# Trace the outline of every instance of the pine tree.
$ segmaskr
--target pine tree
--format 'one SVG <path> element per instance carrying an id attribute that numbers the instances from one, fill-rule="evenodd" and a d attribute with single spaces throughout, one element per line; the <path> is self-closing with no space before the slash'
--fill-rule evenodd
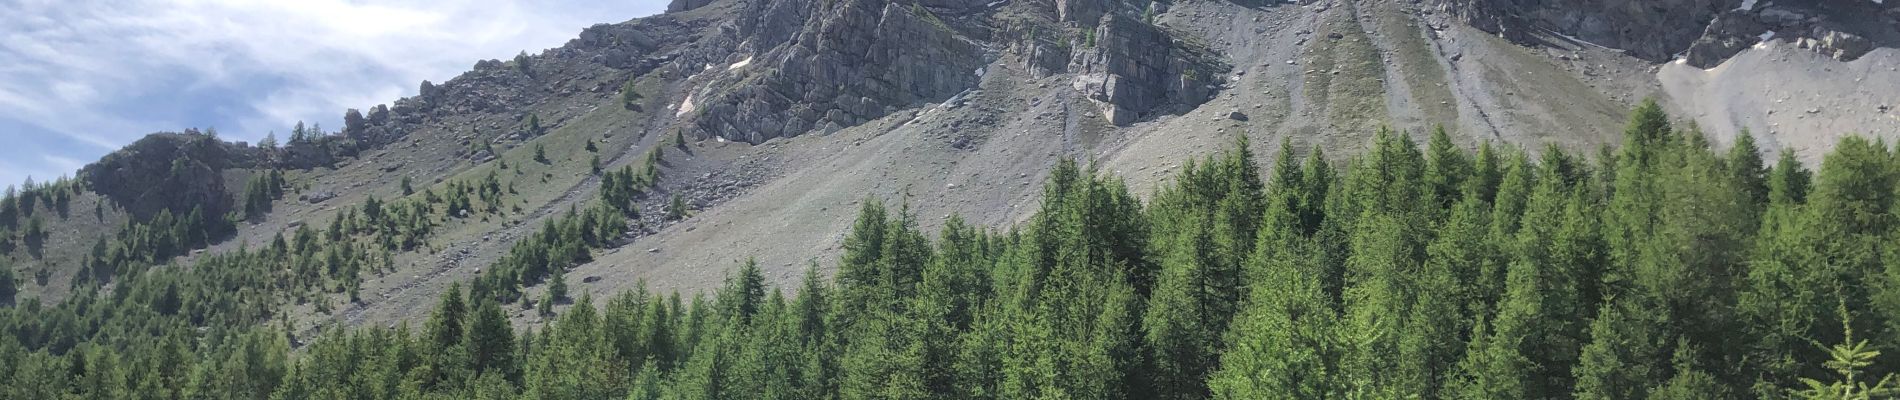
<path id="1" fill-rule="evenodd" d="M 826 285 L 818 271 L 818 266 L 814 261 L 807 269 L 798 297 L 793 304 L 790 318 L 800 341 L 800 353 L 797 362 L 804 375 L 797 378 L 800 388 L 798 397 L 809 398 L 835 398 L 837 394 L 836 378 L 838 374 L 837 333 L 832 326 L 839 313 L 833 313 L 834 296 L 831 288 Z"/>
<path id="2" fill-rule="evenodd" d="M 513 64 L 519 72 L 524 75 L 533 76 L 532 69 L 532 59 L 523 51 L 513 58 Z"/>
<path id="3" fill-rule="evenodd" d="M 1207 270 L 1191 265 L 1193 254 L 1204 254 L 1212 251 L 1207 235 L 1203 230 L 1195 243 L 1188 243 L 1179 255 L 1169 255 L 1163 262 L 1163 275 L 1150 303 L 1143 325 L 1145 331 L 1144 342 L 1152 368 L 1147 369 L 1154 398 L 1199 398 L 1204 396 L 1204 375 L 1212 368 L 1221 330 L 1216 324 L 1225 325 L 1223 320 L 1232 316 L 1215 314 L 1197 295 L 1204 293 L 1208 279 Z"/>
<path id="4" fill-rule="evenodd" d="M 661 400 L 666 392 L 665 380 L 655 363 L 643 363 L 636 373 L 631 387 L 629 391 L 628 400 Z"/>
<path id="5" fill-rule="evenodd" d="M 736 322 L 735 327 L 751 324 L 754 316 L 760 311 L 765 294 L 765 284 L 755 259 L 748 259 L 734 274 L 727 277 L 725 285 L 719 292 L 718 304 L 724 309 L 722 312 L 726 318 Z"/>
<path id="6" fill-rule="evenodd" d="M 1462 199 L 1460 193 L 1466 191 L 1467 181 L 1472 173 L 1473 166 L 1463 151 L 1455 146 L 1442 125 L 1434 129 L 1427 145 L 1426 155 L 1426 170 L 1423 176 L 1424 182 L 1429 188 L 1429 194 L 1434 206 L 1443 210 L 1450 210 L 1453 204 Z"/>
<path id="7" fill-rule="evenodd" d="M 1625 399 L 1646 397 L 1648 390 L 1667 379 L 1669 372 L 1664 358 L 1672 341 L 1669 333 L 1659 330 L 1665 323 L 1665 311 L 1661 310 L 1654 299 L 1634 295 L 1617 298 L 1603 306 L 1597 316 L 1591 321 L 1590 332 L 1591 342 L 1583 348 L 1576 373 L 1577 384 L 1575 397 L 1579 399 Z"/>
<path id="8" fill-rule="evenodd" d="M 1900 170 L 1890 149 L 1884 142 L 1872 142 L 1856 135 L 1842 140 L 1824 160 L 1807 203 L 1806 227 L 1802 242 L 1820 256 L 1803 266 L 1810 280 L 1826 283 L 1835 301 L 1820 302 L 1821 308 L 1809 314 L 1817 316 L 1807 338 L 1822 343 L 1850 343 L 1833 327 L 1846 325 L 1853 332 L 1869 332 L 1872 345 L 1884 348 L 1900 346 L 1900 330 L 1890 328 L 1900 324 L 1900 285 L 1876 284 L 1871 282 L 1900 282 L 1900 274 L 1893 247 L 1900 224 L 1894 205 L 1900 198 Z M 1869 372 L 1877 375 L 1892 372 L 1896 360 L 1888 357 L 1879 360 Z M 1844 314 L 1852 314 L 1855 318 L 1846 321 Z M 1833 311 L 1836 307 L 1845 308 L 1847 312 Z"/>
<path id="9" fill-rule="evenodd" d="M 558 268 L 552 268 L 549 286 L 547 291 L 549 299 L 559 302 L 568 300 L 568 287 L 565 278 L 565 268 Z"/>
<path id="10" fill-rule="evenodd" d="M 1697 361 L 1698 353 L 1695 348 L 1684 340 L 1677 344 L 1672 361 L 1674 375 L 1654 390 L 1650 391 L 1648 398 L 1662 400 L 1689 400 L 1719 398 L 1731 398 L 1721 383 L 1717 381 L 1715 376 L 1703 370 Z"/>
<path id="11" fill-rule="evenodd" d="M 674 193 L 671 198 L 666 209 L 667 213 L 667 219 L 672 220 L 679 220 L 684 218 L 689 214 L 683 198 L 680 194 Z"/>
<path id="12" fill-rule="evenodd" d="M 0 259 L 0 305 L 9 306 L 13 306 L 18 290 L 18 283 L 14 274 L 12 266 L 4 259 Z"/>
<path id="13" fill-rule="evenodd" d="M 1349 387 L 1338 366 L 1346 345 L 1330 295 L 1325 292 L 1323 282 L 1313 258 L 1302 254 L 1312 250 L 1296 250 L 1295 255 L 1274 257 L 1255 257 L 1252 262 L 1262 264 L 1257 268 L 1265 274 L 1253 287 L 1249 305 L 1234 322 L 1232 346 L 1222 354 L 1219 369 L 1210 376 L 1208 384 L 1215 399 L 1310 398 L 1338 398 L 1347 396 Z M 1257 253 L 1267 253 L 1270 246 L 1257 246 Z"/>
<path id="14" fill-rule="evenodd" d="M 1806 237 L 1814 233 L 1811 222 L 1807 221 L 1800 203 L 1804 200 L 1808 174 L 1790 152 L 1784 151 L 1770 175 L 1769 203 L 1760 220 L 1760 233 L 1748 255 L 1748 269 L 1736 305 L 1737 315 L 1748 331 L 1747 357 L 1756 361 L 1747 369 L 1759 380 L 1753 383 L 1756 394 L 1765 397 L 1780 396 L 1784 386 L 1793 385 L 1806 366 L 1803 361 L 1822 357 L 1809 342 L 1813 325 L 1825 312 L 1826 297 L 1832 295 L 1831 278 L 1811 267 L 1822 262 L 1822 255 Z"/>
<path id="15" fill-rule="evenodd" d="M 1004 354 L 1001 397 L 1074 396 L 1088 398 L 1121 398 L 1134 395 L 1134 371 L 1138 365 L 1140 288 L 1152 286 L 1154 272 L 1142 250 L 1147 231 L 1139 219 L 1140 207 L 1121 182 L 1086 174 L 1071 161 L 1060 162 L 1045 186 L 1044 206 L 1024 238 L 1027 254 L 1017 257 L 1010 311 L 1022 316 L 1022 322 L 1009 327 L 1014 340 Z M 1066 373 L 1047 374 L 1052 370 Z"/>
<path id="16" fill-rule="evenodd" d="M 243 198 L 243 213 L 246 219 L 255 221 L 263 218 L 271 209 L 274 198 L 271 178 L 268 174 L 251 178 L 247 183 Z"/>
<path id="17" fill-rule="evenodd" d="M 1265 202 L 1245 136 L 1241 136 L 1229 152 L 1200 164 L 1189 163 L 1183 170 L 1179 183 L 1160 194 L 1150 212 L 1155 237 L 1152 251 L 1160 255 L 1161 276 L 1153 292 L 1144 321 L 1144 344 L 1149 352 L 1149 389 L 1156 391 L 1153 397 L 1205 397 L 1205 376 L 1215 365 L 1221 335 L 1238 308 L 1244 282 L 1242 265 L 1254 244 L 1252 235 L 1258 231 L 1258 219 Z"/>
<path id="18" fill-rule="evenodd" d="M 303 122 L 299 121 L 294 126 L 289 141 L 289 146 L 294 147 L 305 144 L 306 144 L 311 140 L 310 133 L 307 131 Z"/>
<path id="19" fill-rule="evenodd" d="M 1778 156 L 1776 165 L 1769 172 L 1767 182 L 1770 203 L 1795 204 L 1805 203 L 1812 175 L 1796 158 L 1792 150 L 1784 149 Z"/>
<path id="20" fill-rule="evenodd" d="M 1736 140 L 1726 160 L 1731 176 L 1735 177 L 1736 184 L 1757 207 L 1767 204 L 1769 192 L 1767 170 L 1763 164 L 1759 150 L 1751 133 L 1744 130 L 1737 135 Z"/>
<path id="21" fill-rule="evenodd" d="M 1883 375 L 1871 384 L 1866 382 L 1867 369 L 1875 365 L 1881 352 L 1870 348 L 1867 340 L 1854 341 L 1852 323 L 1844 324 L 1843 342 L 1835 344 L 1827 349 L 1828 359 L 1823 366 L 1839 377 L 1835 381 L 1827 382 L 1809 378 L 1801 378 L 1802 384 L 1807 387 L 1802 390 L 1790 390 L 1794 398 L 1819 400 L 1828 399 L 1858 399 L 1891 398 L 1900 395 L 1900 384 L 1892 374 Z"/>
<path id="22" fill-rule="evenodd" d="M 468 367 L 474 374 L 493 374 L 503 377 L 512 383 L 520 380 L 520 372 L 515 355 L 515 349 L 513 331 L 498 302 L 487 298 L 478 298 L 476 307 L 468 324 L 464 336 L 464 352 L 468 358 Z"/>
<path id="23" fill-rule="evenodd" d="M 636 78 L 628 78 L 620 89 L 620 98 L 623 108 L 638 111 L 640 107 L 639 102 L 644 97 L 637 91 Z"/>

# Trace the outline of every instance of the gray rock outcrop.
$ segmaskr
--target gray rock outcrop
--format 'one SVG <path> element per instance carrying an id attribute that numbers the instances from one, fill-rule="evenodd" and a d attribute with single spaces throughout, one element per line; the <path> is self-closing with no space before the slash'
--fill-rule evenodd
<path id="1" fill-rule="evenodd" d="M 1552 32 L 1603 46 L 1624 50 L 1637 57 L 1657 62 L 1667 61 L 1700 37 L 1711 20 L 1724 11 L 1738 7 L 1744 0 L 1435 0 L 1442 15 L 1450 16 L 1457 22 L 1519 42 L 1535 42 L 1538 33 Z"/>
<path id="2" fill-rule="evenodd" d="M 1102 18 L 1091 34 L 1092 43 L 1085 43 L 1075 52 L 1068 69 L 1077 75 L 1077 87 L 1102 107 L 1105 116 L 1112 124 L 1123 125 L 1141 119 L 1147 113 L 1176 106 L 1198 105 L 1208 98 L 1216 69 L 1211 61 L 1182 46 L 1163 30 L 1139 20 L 1111 15 Z"/>
<path id="3" fill-rule="evenodd" d="M 1856 59 L 1872 49 L 1900 44 L 1900 2 L 1893 4 L 1862 0 L 1783 0 L 1779 1 L 1705 0 L 1431 0 L 1441 23 L 1460 23 L 1522 43 L 1572 39 L 1627 52 L 1633 56 L 1658 63 L 1681 57 L 1694 66 L 1710 68 L 1770 36 L 1844 61 Z"/>
<path id="4" fill-rule="evenodd" d="M 712 2 L 712 0 L 671 0 L 667 7 L 666 12 L 670 13 L 686 11 L 702 7 Z"/>
<path id="5" fill-rule="evenodd" d="M 1900 5 L 1890 6 L 1868 2 L 1814 2 L 1789 1 L 1767 3 L 1748 9 L 1737 8 L 1725 12 L 1712 21 L 1701 37 L 1691 44 L 1684 55 L 1687 63 L 1702 68 L 1711 68 L 1761 40 L 1786 40 L 1801 48 L 1808 49 L 1841 61 L 1853 61 L 1875 48 L 1900 41 L 1900 21 L 1891 16 L 1900 13 Z"/>
<path id="6" fill-rule="evenodd" d="M 946 98 L 974 86 L 986 61 L 984 49 L 975 41 L 960 34 L 927 7 L 875 0 L 833 1 L 830 7 L 817 10 L 787 41 L 771 47 L 753 46 L 763 52 L 714 66 L 713 72 L 730 71 L 693 94 L 691 108 L 699 110 L 695 124 L 701 137 L 717 136 L 753 143 L 814 130 L 846 127 L 884 116 L 894 109 Z M 736 28 L 733 32 L 757 32 L 759 36 L 741 39 L 755 43 L 787 25 L 777 16 L 767 15 L 749 28 Z"/>
<path id="7" fill-rule="evenodd" d="M 1732 10 L 1716 18 L 1706 29 L 1703 35 L 1691 44 L 1684 56 L 1689 64 L 1701 68 L 1710 68 L 1717 65 L 1745 49 L 1759 42 L 1761 35 L 1769 30 L 1769 26 L 1751 12 L 1740 10 Z"/>

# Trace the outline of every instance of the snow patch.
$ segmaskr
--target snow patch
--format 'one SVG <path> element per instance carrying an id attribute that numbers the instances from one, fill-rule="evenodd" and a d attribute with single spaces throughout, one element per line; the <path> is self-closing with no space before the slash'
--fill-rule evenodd
<path id="1" fill-rule="evenodd" d="M 1749 11 L 1753 9 L 1758 2 L 1758 0 L 1744 0 L 1740 6 L 1735 10 L 1742 11 Z M 1882 0 L 1875 0 L 1877 3 Z"/>
<path id="2" fill-rule="evenodd" d="M 1772 39 L 1776 36 L 1774 31 L 1770 31 L 1759 36 L 1760 40 L 1750 47 L 1754 49 L 1767 49 L 1772 47 L 1773 43 Z"/>
<path id="3" fill-rule="evenodd" d="M 1546 29 L 1545 31 L 1552 34 L 1574 42 L 1586 44 L 1608 50 L 1616 50 L 1616 49 L 1591 42 L 1572 36 L 1563 34 L 1553 30 Z"/>
<path id="4" fill-rule="evenodd" d="M 737 69 L 742 68 L 749 65 L 753 60 L 753 56 L 749 56 L 744 59 L 733 64 L 727 67 L 728 71 Z"/>
<path id="5" fill-rule="evenodd" d="M 688 96 L 683 100 L 675 114 L 676 118 L 687 114 L 695 110 L 696 107 L 693 101 L 694 94 L 688 94 Z"/>
<path id="6" fill-rule="evenodd" d="M 999 0 L 997 1 L 991 2 L 985 5 L 986 8 L 995 8 L 996 6 L 1001 4 L 1007 2 L 1007 0 Z M 1878 0 L 1875 1 L 1878 2 Z"/>

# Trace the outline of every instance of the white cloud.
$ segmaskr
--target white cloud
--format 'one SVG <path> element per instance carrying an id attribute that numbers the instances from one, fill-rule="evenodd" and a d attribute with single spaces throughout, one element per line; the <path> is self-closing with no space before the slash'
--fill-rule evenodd
<path id="1" fill-rule="evenodd" d="M 228 138 L 252 140 L 301 120 L 336 123 L 345 108 L 364 108 L 414 93 L 420 80 L 443 81 L 471 67 L 475 61 L 559 46 L 589 24 L 621 21 L 662 11 L 666 0 L 636 0 L 629 2 L 548 1 L 402 0 L 370 3 L 344 0 L 257 1 L 229 0 L 119 0 L 97 1 L 17 0 L 0 2 L 0 13 L 11 21 L 0 25 L 0 122 L 29 127 L 25 132 L 0 132 L 0 141 L 45 140 L 49 134 L 66 138 L 43 150 L 60 153 L 51 156 L 0 152 L 0 183 L 28 173 L 40 176 L 49 170 L 71 170 L 52 159 L 89 160 L 152 131 L 215 126 Z"/>

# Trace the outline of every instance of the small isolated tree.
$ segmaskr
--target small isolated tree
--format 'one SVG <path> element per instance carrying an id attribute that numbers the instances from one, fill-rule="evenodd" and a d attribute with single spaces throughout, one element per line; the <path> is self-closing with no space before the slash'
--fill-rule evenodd
<path id="1" fill-rule="evenodd" d="M 1850 318 L 1843 318 L 1844 341 L 1827 349 L 1830 359 L 1823 365 L 1840 376 L 1831 383 L 1809 378 L 1799 379 L 1808 388 L 1792 391 L 1792 398 L 1812 400 L 1863 400 L 1893 398 L 1900 398 L 1900 383 L 1895 382 L 1895 377 L 1889 374 L 1870 384 L 1864 381 L 1863 370 L 1874 364 L 1881 352 L 1870 348 L 1867 340 L 1855 340 Z M 1839 313 L 1847 315 L 1844 303 Z"/>
<path id="2" fill-rule="evenodd" d="M 522 74 L 532 76 L 531 58 L 522 50 L 514 59 L 515 65 Z"/>
<path id="3" fill-rule="evenodd" d="M 562 301 L 568 299 L 568 287 L 565 278 L 564 268 L 557 267 L 553 269 L 548 291 L 549 299 L 556 301 Z"/>
<path id="4" fill-rule="evenodd" d="M 11 267 L 4 259 L 0 259 L 0 306 L 11 306 L 14 302 L 17 291 L 17 282 Z"/>
<path id="5" fill-rule="evenodd" d="M 595 155 L 590 158 L 590 170 L 592 174 L 598 175 L 602 172 L 602 168 L 600 159 L 598 155 Z"/>
<path id="6" fill-rule="evenodd" d="M 310 140 L 310 134 L 303 121 L 299 121 L 292 127 L 291 135 L 289 139 L 289 144 L 293 146 L 306 143 Z"/>
<path id="7" fill-rule="evenodd" d="M 638 93 L 635 80 L 636 79 L 630 78 L 621 86 L 621 101 L 625 109 L 638 111 L 640 108 L 639 101 L 643 99 L 642 95 Z"/>
<path id="8" fill-rule="evenodd" d="M 683 198 L 679 193 L 674 193 L 666 209 L 668 219 L 673 220 L 678 220 L 684 218 L 687 213 L 685 202 Z"/>
<path id="9" fill-rule="evenodd" d="M 548 164 L 551 162 L 546 157 L 544 145 L 537 143 L 533 150 L 533 159 L 537 162 L 544 164 Z"/>
<path id="10" fill-rule="evenodd" d="M 401 178 L 400 184 L 400 188 L 404 196 L 412 195 L 414 191 L 412 184 L 412 180 L 409 176 L 405 176 Z"/>
<path id="11" fill-rule="evenodd" d="M 39 216 L 35 216 L 30 219 L 22 233 L 23 241 L 32 249 L 36 251 L 42 246 L 46 238 L 47 232 L 43 221 Z M 675 201 L 679 201 L 676 196 Z"/>

